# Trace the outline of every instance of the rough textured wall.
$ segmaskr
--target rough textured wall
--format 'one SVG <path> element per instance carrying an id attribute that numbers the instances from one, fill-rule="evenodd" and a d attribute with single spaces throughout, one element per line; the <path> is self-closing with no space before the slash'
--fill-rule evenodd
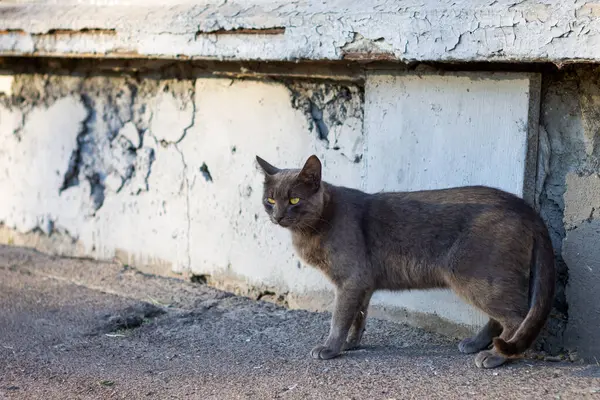
<path id="1" fill-rule="evenodd" d="M 210 228 L 223 219 L 239 227 L 263 216 L 255 207 L 261 180 L 248 161 L 255 152 L 276 163 L 289 166 L 303 162 L 297 154 L 317 153 L 325 160 L 328 179 L 356 186 L 362 177 L 361 160 L 364 154 L 362 88 L 354 84 L 326 82 L 288 81 L 273 82 L 223 79 L 159 79 L 155 77 L 24 74 L 0 78 L 0 216 L 0 242 L 31 245 L 53 253 L 110 257 L 116 254 L 124 262 L 155 267 L 157 272 L 188 270 L 189 266 L 228 262 L 230 277 L 260 271 L 259 279 L 265 279 L 264 297 L 284 295 L 280 299 L 293 303 L 291 296 L 269 290 L 282 283 L 300 290 L 308 286 L 324 289 L 329 287 L 320 274 L 304 266 L 285 249 L 269 258 L 248 243 L 286 240 L 285 233 L 267 229 L 243 232 L 242 241 Z M 550 228 L 560 267 L 559 287 L 554 312 L 542 344 L 549 350 L 558 350 L 564 341 L 569 348 L 580 348 L 585 355 L 600 354 L 595 339 L 599 325 L 598 308 L 600 222 L 599 143 L 600 71 L 588 68 L 577 68 L 568 72 L 544 74 L 541 111 L 539 177 L 541 211 Z M 224 245 L 231 249 L 232 259 L 215 259 L 209 249 Z M 242 271 L 246 260 L 259 259 L 262 267 L 254 271 Z M 232 138 L 213 134 L 220 130 L 243 133 Z M 229 108 L 230 114 L 215 116 L 215 106 Z M 224 201 L 228 196 L 243 199 L 238 205 Z M 285 276 L 279 271 L 291 268 L 295 272 Z M 284 258 L 285 266 L 269 262 Z M 203 145 L 209 137 L 215 146 Z"/>
<path id="2" fill-rule="evenodd" d="M 304 268 L 291 249 L 286 232 L 271 228 L 261 207 L 262 178 L 254 164 L 254 155 L 259 154 L 277 165 L 291 167 L 300 166 L 308 155 L 316 153 L 323 159 L 327 179 L 358 187 L 361 178 L 363 101 L 362 88 L 353 84 L 326 82 L 289 81 L 275 82 L 206 78 L 173 80 L 126 76 L 75 76 L 30 74 L 10 76 L 12 95 L 3 95 L 0 100 L 0 185 L 4 189 L 0 201 L 0 217 L 5 242 L 19 241 L 10 231 L 43 235 L 29 235 L 28 243 L 52 252 L 107 258 L 117 255 L 123 262 L 148 266 L 156 272 L 193 270 L 205 274 L 251 277 L 267 286 L 300 290 L 328 290 L 329 284 L 322 275 L 312 269 Z M 271 249 L 275 254 L 265 260 L 264 249 Z"/>
<path id="3" fill-rule="evenodd" d="M 100 2 L 77 0 L 40 0 L 9 4 L 4 0 L 0 5 L 0 52 L 4 55 L 52 55 L 94 57 L 152 57 L 172 59 L 212 59 L 245 61 L 340 60 L 366 61 L 393 60 L 405 62 L 419 61 L 482 62 L 554 62 L 558 64 L 582 60 L 598 63 L 600 51 L 600 14 L 597 2 L 589 0 L 562 2 L 554 0 L 455 0 L 451 1 L 429 0 L 370 0 L 366 1 L 338 0 L 329 1 L 301 0 L 292 2 L 280 0 L 230 0 L 223 2 L 203 0 L 180 0 L 170 3 L 153 0 L 135 0 L 136 6 L 131 6 L 131 0 L 115 0 Z"/>
<path id="4" fill-rule="evenodd" d="M 600 234 L 599 224 L 600 194 L 600 102 L 600 70 L 592 68 L 579 68 L 567 72 L 545 76 L 543 96 L 541 124 L 547 139 L 540 144 L 543 157 L 539 166 L 547 173 L 541 198 L 542 214 L 550 228 L 554 246 L 558 254 L 559 278 L 560 283 L 555 305 L 555 316 L 548 328 L 555 333 L 559 333 L 565 325 L 564 340 L 567 347 L 581 349 L 587 358 L 600 357 L 600 347 L 597 340 L 600 323 Z"/>
<path id="5" fill-rule="evenodd" d="M 115 251 L 102 237 L 119 239 L 121 218 L 141 210 L 151 211 L 155 228 L 148 229 L 139 223 L 130 227 L 126 234 L 139 237 L 141 246 L 148 245 L 154 257 L 163 258 L 177 254 L 175 264 L 185 265 L 187 248 L 178 241 L 173 243 L 158 241 L 163 246 L 149 246 L 158 230 L 168 230 L 173 237 L 185 237 L 177 217 L 185 214 L 185 202 L 179 178 L 183 165 L 176 143 L 192 122 L 194 82 L 142 80 L 138 82 L 127 77 L 89 77 L 30 75 L 14 76 L 13 96 L 2 98 L 1 112 L 15 121 L 15 127 L 4 125 L 2 136 L 4 157 L 0 158 L 3 185 L 9 190 L 2 198 L 0 221 L 20 232 L 40 231 L 50 236 L 55 233 L 67 237 L 85 247 L 84 253 L 103 257 Z M 173 177 L 165 177 L 149 172 L 157 158 L 171 163 Z M 167 127 L 161 126 L 167 113 L 172 118 Z M 170 202 L 160 202 L 158 198 L 168 198 Z"/>

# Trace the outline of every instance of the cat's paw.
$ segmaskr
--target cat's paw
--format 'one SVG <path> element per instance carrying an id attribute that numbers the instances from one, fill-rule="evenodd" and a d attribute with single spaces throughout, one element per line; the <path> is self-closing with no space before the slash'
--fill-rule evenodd
<path id="1" fill-rule="evenodd" d="M 483 368 L 488 369 L 495 368 L 503 364 L 508 360 L 504 357 L 491 350 L 486 350 L 479 353 L 475 356 L 475 363 L 478 368 Z"/>
<path id="2" fill-rule="evenodd" d="M 321 345 L 314 347 L 311 352 L 311 356 L 316 359 L 326 360 L 329 359 L 337 357 L 340 353 L 339 351 L 335 351 L 325 346 Z"/>
<path id="3" fill-rule="evenodd" d="M 475 338 L 465 338 L 459 343 L 458 348 L 461 353 L 470 354 L 475 353 L 487 348 L 489 345 L 489 343 L 483 343 Z"/>
<path id="4" fill-rule="evenodd" d="M 350 339 L 344 343 L 342 350 L 345 351 L 357 350 L 360 346 L 360 340 L 352 339 Z"/>

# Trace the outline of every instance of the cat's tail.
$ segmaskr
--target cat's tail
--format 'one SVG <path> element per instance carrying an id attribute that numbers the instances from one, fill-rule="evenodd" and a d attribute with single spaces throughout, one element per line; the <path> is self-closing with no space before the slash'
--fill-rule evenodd
<path id="1" fill-rule="evenodd" d="M 530 308 L 526 317 L 511 338 L 507 341 L 500 338 L 494 338 L 493 342 L 496 351 L 507 357 L 513 357 L 522 353 L 532 345 L 542 329 L 552 308 L 555 291 L 555 267 L 554 254 L 546 225 L 539 219 L 537 233 L 534 243 L 531 260 L 529 290 L 530 301 Z"/>

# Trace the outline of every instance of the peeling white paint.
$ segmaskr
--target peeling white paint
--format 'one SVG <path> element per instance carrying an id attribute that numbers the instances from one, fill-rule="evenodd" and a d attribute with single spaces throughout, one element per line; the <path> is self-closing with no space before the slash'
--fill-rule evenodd
<path id="1" fill-rule="evenodd" d="M 137 148 L 141 145 L 139 133 L 133 122 L 126 122 L 123 126 L 119 131 L 119 135 L 123 137 L 128 140 L 132 147 Z"/>
<path id="2" fill-rule="evenodd" d="M 334 184 L 366 189 L 371 192 L 387 189 L 414 189 L 440 185 L 472 183 L 483 176 L 484 182 L 515 190 L 522 184 L 525 132 L 518 122 L 526 118 L 528 107 L 527 80 L 521 75 L 503 80 L 492 74 L 473 74 L 471 78 L 410 76 L 400 79 L 368 77 L 365 113 L 362 90 L 354 84 L 298 82 L 277 83 L 260 81 L 204 78 L 194 81 L 173 81 L 154 83 L 127 91 L 125 82 L 87 79 L 68 88 L 79 95 L 82 84 L 95 87 L 82 97 L 62 97 L 49 106 L 39 105 L 28 112 L 22 129 L 22 112 L 0 107 L 0 187 L 10 189 L 0 195 L 0 222 L 22 233 L 37 229 L 48 234 L 56 230 L 67 233 L 83 247 L 83 254 L 107 260 L 117 255 L 124 261 L 138 266 L 159 264 L 177 271 L 240 277 L 251 285 L 275 288 L 278 292 L 309 296 L 332 288 L 319 271 L 303 266 L 292 248 L 289 232 L 270 223 L 262 207 L 262 176 L 255 164 L 256 154 L 281 167 L 299 167 L 311 153 L 322 158 L 324 179 Z M 429 312 L 459 323 L 480 326 L 483 320 L 444 293 L 407 293 L 374 298 L 376 304 Z M 456 160 L 454 173 L 448 176 L 448 165 Z M 464 162 L 459 155 L 462 148 L 469 150 Z M 416 146 L 414 138 L 426 140 L 425 145 Z M 481 151 L 497 153 L 482 158 Z M 410 161 L 414 168 L 404 174 Z M 40 90 L 53 90 L 51 84 Z"/>
<path id="3" fill-rule="evenodd" d="M 600 61 L 600 6 L 594 1 L 561 2 L 545 0 L 530 1 L 502 0 L 483 2 L 476 0 L 459 0 L 447 5 L 436 0 L 416 1 L 396 1 L 374 0 L 363 2 L 340 0 L 330 2 L 300 1 L 291 3 L 278 0 L 229 1 L 220 3 L 179 1 L 168 7 L 151 2 L 140 4 L 136 1 L 114 1 L 112 5 L 99 5 L 87 1 L 60 5 L 50 1 L 27 4 L 4 2 L 0 5 L 0 54 L 17 54 L 78 55 L 112 57 L 148 57 L 171 58 L 182 57 L 228 60 L 340 60 L 346 58 L 381 59 L 393 59 L 403 61 L 504 61 L 511 62 L 544 61 L 558 63 L 573 61 Z M 245 33 L 230 33 L 236 29 L 243 29 Z M 273 29 L 281 29 L 283 33 L 273 34 Z"/>
<path id="4" fill-rule="evenodd" d="M 271 285 L 285 291 L 303 292 L 331 288 L 324 276 L 311 268 L 298 268 L 299 260 L 293 250 L 288 232 L 273 225 L 267 218 L 262 205 L 262 176 L 255 166 L 255 155 L 259 155 L 276 165 L 294 168 L 300 166 L 310 154 L 316 153 L 324 160 L 326 179 L 351 186 L 358 186 L 361 178 L 361 166 L 349 160 L 338 151 L 326 149 L 326 144 L 310 131 L 304 113 L 291 107 L 290 94 L 285 85 L 251 81 L 233 81 L 221 79 L 201 79 L 196 81 L 196 123 L 181 142 L 180 147 L 187 164 L 187 179 L 189 183 L 190 217 L 190 251 L 192 271 L 199 273 L 231 273 L 243 277 L 256 285 Z M 199 169 L 204 163 L 209 169 L 213 181 L 207 181 Z M 354 137 L 362 132 L 352 132 L 356 127 L 351 120 L 345 129 Z"/>
<path id="5" fill-rule="evenodd" d="M 38 107 L 29 113 L 21 142 L 18 135 L 22 118 L 21 112 L 0 108 L 2 141 L 8 144 L 0 148 L 1 185 L 12 189 L 0 196 L 0 221 L 21 233 L 39 229 L 48 234 L 55 230 L 66 232 L 81 244 L 89 255 L 103 259 L 119 256 L 127 262 L 138 265 L 162 263 L 177 271 L 192 271 L 198 273 L 233 273 L 259 284 L 267 284 L 286 290 L 308 291 L 329 288 L 325 278 L 314 269 L 300 268 L 286 231 L 273 226 L 266 220 L 261 200 L 262 178 L 253 161 L 257 153 L 282 166 L 296 167 L 314 152 L 322 158 L 327 169 L 325 175 L 333 181 L 352 186 L 360 185 L 362 166 L 344 153 L 362 155 L 362 96 L 357 88 L 348 89 L 336 104 L 336 92 L 325 85 L 309 85 L 311 91 L 295 94 L 304 105 L 312 95 L 321 96 L 325 122 L 331 125 L 331 144 L 319 138 L 315 130 L 310 128 L 305 110 L 293 107 L 291 90 L 282 83 L 205 78 L 196 80 L 194 89 L 187 83 L 176 89 L 170 81 L 171 90 L 165 90 L 167 83 L 158 83 L 158 93 L 135 101 L 120 89 L 101 88 L 84 102 L 73 98 L 61 99 L 48 108 Z M 62 164 L 53 179 L 47 179 L 48 166 L 40 173 L 28 168 L 30 147 L 36 147 L 36 156 L 44 150 L 48 165 Z M 69 187 L 61 191 L 73 154 L 79 154 Z M 139 129 L 132 121 L 144 119 L 146 114 L 151 114 L 142 124 L 149 126 L 140 144 Z M 94 200 L 94 189 L 104 191 L 100 206 Z M 40 188 L 28 183 L 34 177 L 45 182 Z M 121 94 L 122 107 L 114 107 L 115 93 Z M 147 106 L 144 115 L 138 111 L 137 101 Z M 202 166 L 207 166 L 212 180 L 206 179 Z M 88 178 L 99 175 L 98 183 Z M 141 146 L 133 153 L 127 148 Z"/>
<path id="6" fill-rule="evenodd" d="M 11 117 L 11 112 L 0 107 L 0 144 L 0 185 L 2 192 L 0 199 L 0 220 L 21 232 L 31 232 L 35 227 L 50 233 L 52 224 L 61 226 L 75 234 L 83 226 L 86 213 L 83 209 L 89 203 L 68 190 L 61 194 L 59 190 L 63 182 L 63 178 L 68 168 L 71 155 L 77 145 L 77 136 L 87 115 L 86 109 L 80 101 L 72 97 L 65 97 L 48 108 L 36 108 L 30 114 L 19 136 L 13 134 L 19 123 L 18 112 Z M 84 190 L 83 185 L 73 191 Z"/>

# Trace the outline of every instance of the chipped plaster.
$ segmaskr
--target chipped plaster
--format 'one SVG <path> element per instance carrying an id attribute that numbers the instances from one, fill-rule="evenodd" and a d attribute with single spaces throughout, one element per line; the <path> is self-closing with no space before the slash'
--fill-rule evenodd
<path id="1" fill-rule="evenodd" d="M 231 1 L 218 3 L 179 1 L 168 7 L 153 1 L 113 1 L 109 6 L 79 1 L 59 5 L 55 2 L 43 1 L 25 3 L 13 0 L 0 4 L 0 55 L 37 55 L 133 58 L 142 57 L 269 61 L 306 60 L 375 60 L 468 62 L 479 61 L 528 62 L 549 62 L 560 64 L 579 61 L 600 62 L 600 6 L 592 1 L 560 2 L 545 0 L 530 1 L 500 0 L 482 2 L 477 0 L 458 0 L 449 5 L 438 0 L 415 1 L 411 0 L 397 1 L 374 0 L 366 2 L 339 0 L 331 2 L 254 0 L 250 2 Z"/>

